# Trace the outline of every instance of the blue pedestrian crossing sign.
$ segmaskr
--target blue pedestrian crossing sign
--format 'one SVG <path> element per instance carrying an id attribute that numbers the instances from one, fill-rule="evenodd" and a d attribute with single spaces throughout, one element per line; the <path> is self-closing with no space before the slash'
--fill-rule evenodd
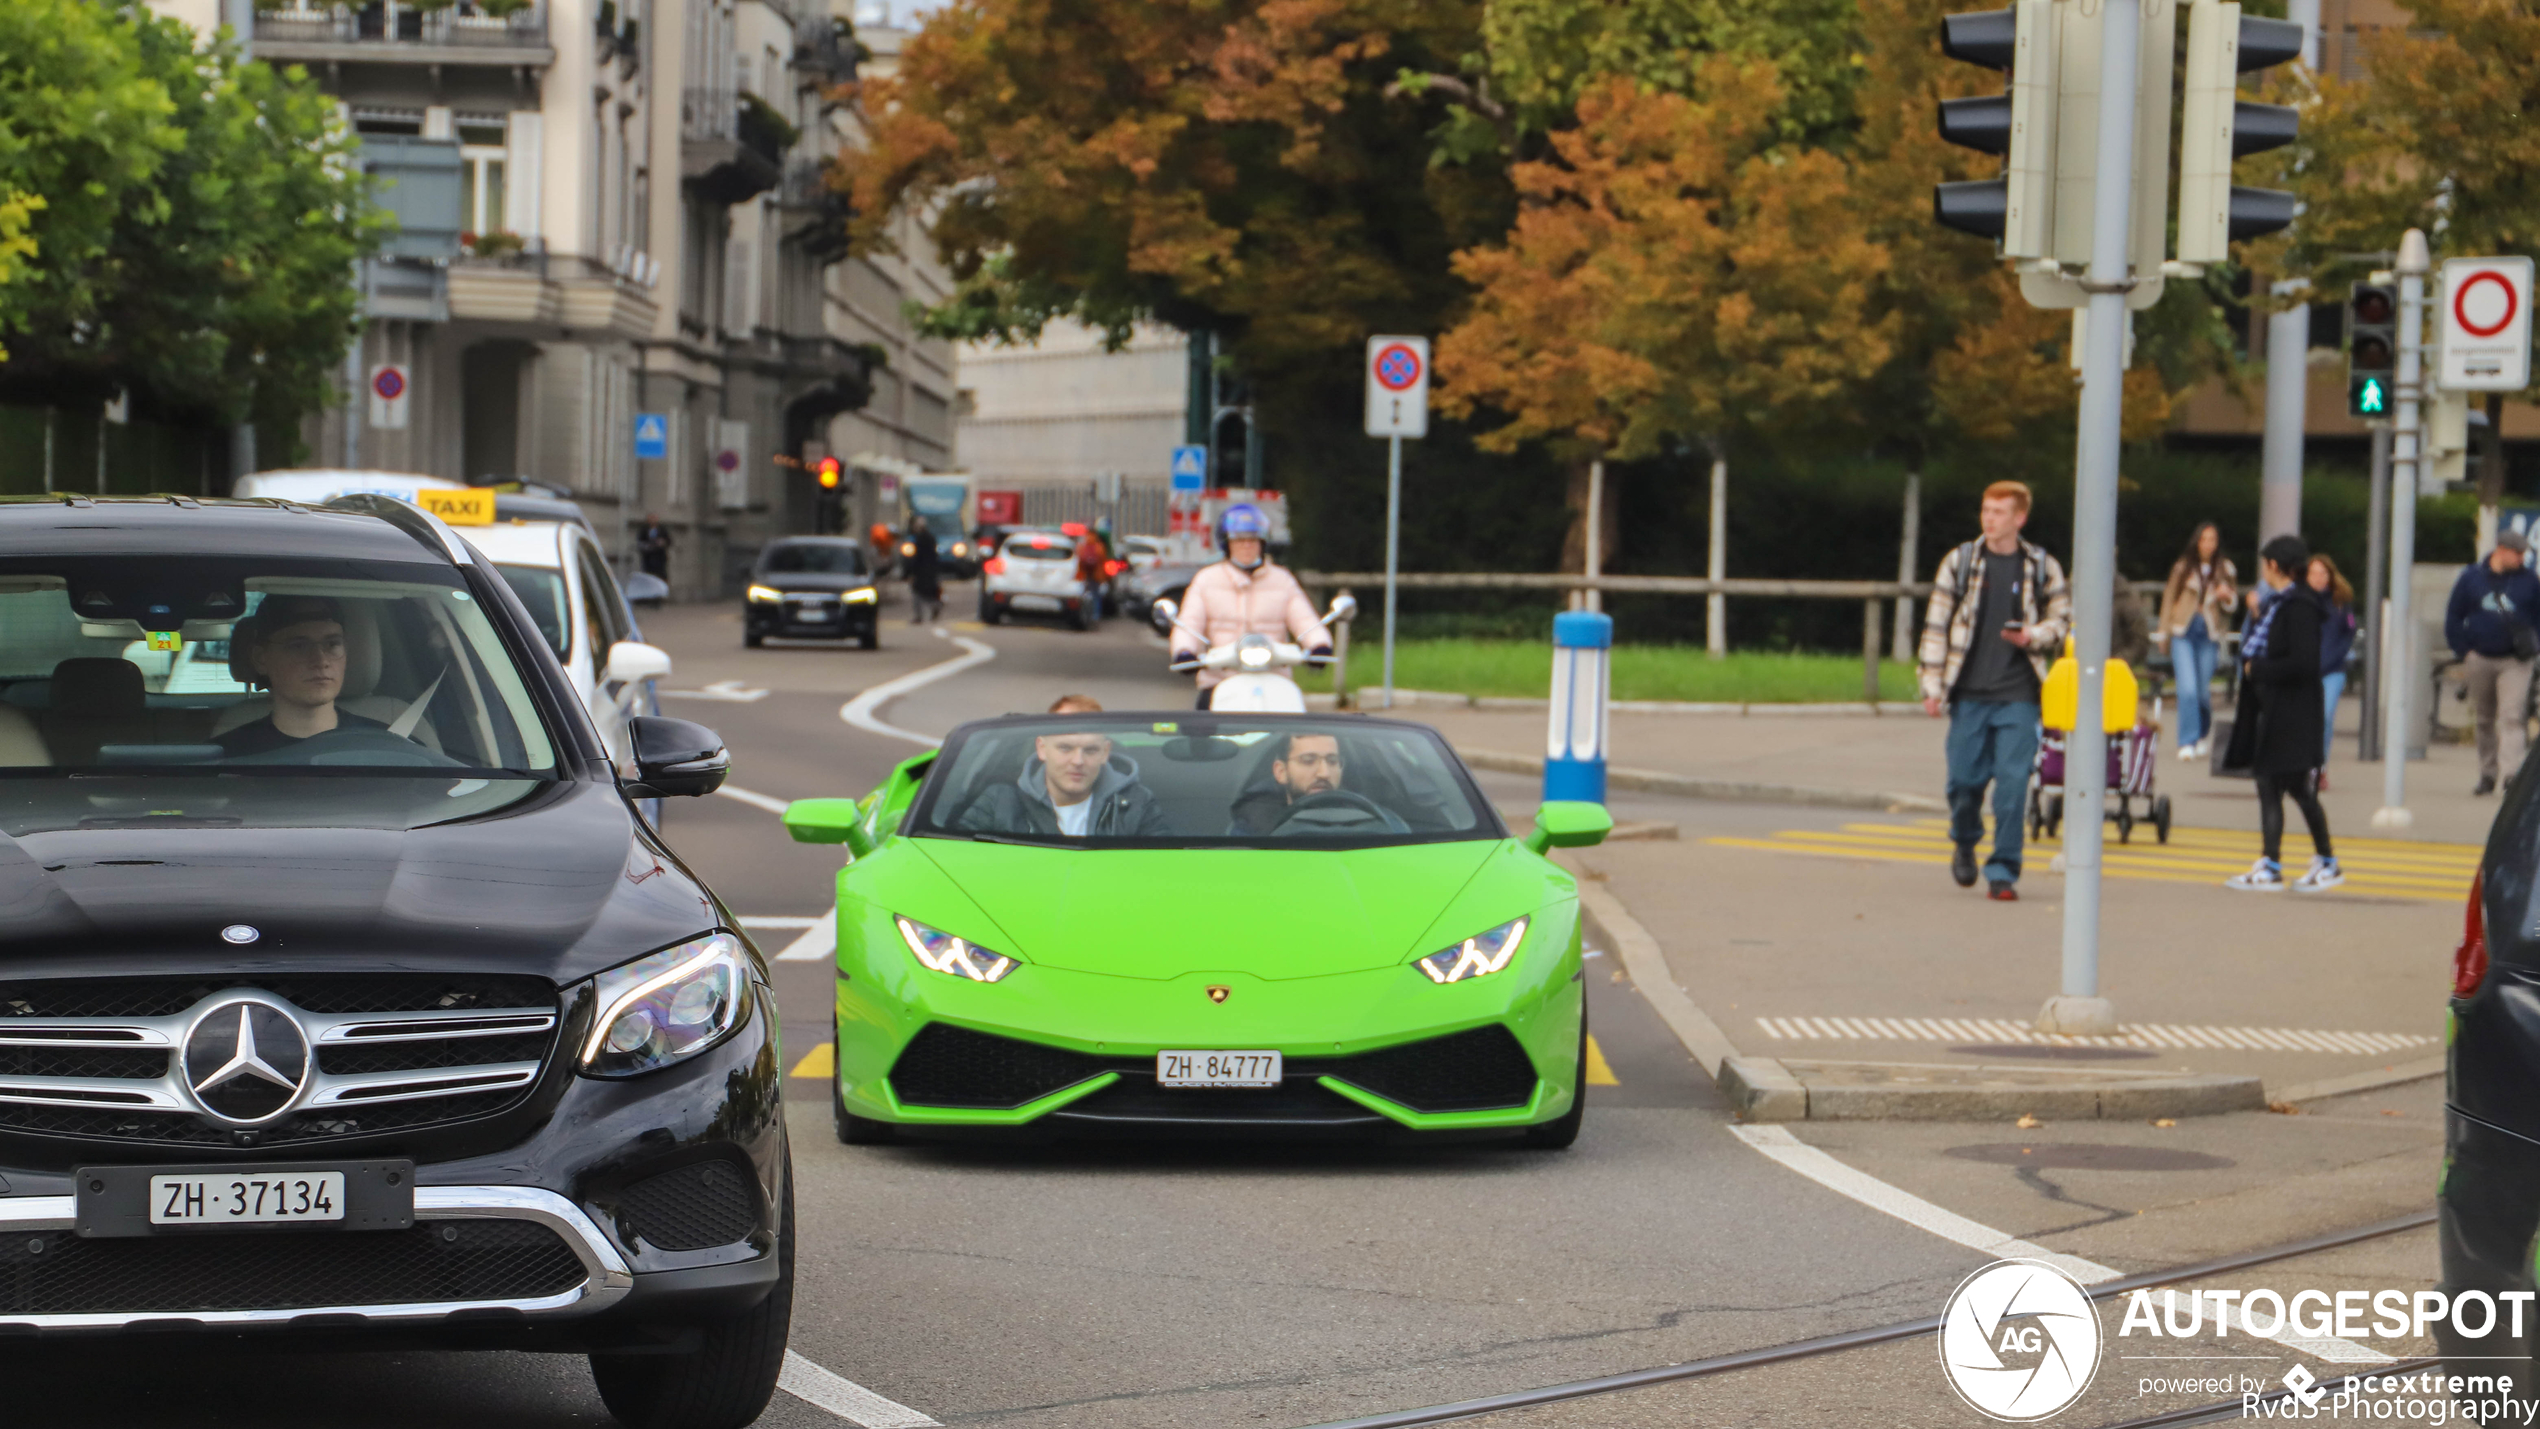
<path id="1" fill-rule="evenodd" d="M 638 459 L 666 459 L 668 455 L 667 419 L 663 413 L 636 413 L 633 438 L 634 456 Z"/>
<path id="2" fill-rule="evenodd" d="M 1170 490 L 1178 492 L 1198 492 L 1206 489 L 1208 472 L 1208 451 L 1202 445 L 1177 445 L 1173 449 L 1170 467 Z"/>

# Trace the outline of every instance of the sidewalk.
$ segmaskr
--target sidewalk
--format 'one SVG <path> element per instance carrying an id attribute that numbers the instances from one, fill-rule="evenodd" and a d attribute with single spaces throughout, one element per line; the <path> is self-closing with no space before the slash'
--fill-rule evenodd
<path id="1" fill-rule="evenodd" d="M 2349 731 L 2325 798 L 2349 884 L 2322 896 L 2240 894 L 2221 885 L 2258 852 L 2253 788 L 2166 756 L 2156 782 L 2174 801 L 2176 825 L 2165 847 L 2142 825 L 2124 847 L 2109 828 L 2101 923 L 2101 987 L 2123 1019 L 2116 1038 L 2044 1038 L 2032 1020 L 2060 979 L 2063 902 L 2056 841 L 2031 842 L 2019 903 L 1995 903 L 1950 881 L 1946 819 L 1926 810 L 1881 807 L 1879 795 L 1940 795 L 1944 721 L 1914 717 L 1615 715 L 1614 766 L 1793 792 L 1782 815 L 1748 806 L 1704 829 L 1700 802 L 1688 801 L 1678 842 L 1613 842 L 1566 859 L 1621 914 L 1591 931 L 1645 986 L 1663 978 L 1688 994 L 1693 1016 L 1667 1018 L 1749 1118 L 2069 1119 L 2197 1115 L 2324 1095 L 2328 1086 L 2385 1082 L 2439 1071 L 2446 985 L 2465 892 L 2497 799 L 2472 799 L 2473 751 L 2446 745 L 2409 769 L 2414 826 L 2399 836 L 2370 829 L 2381 770 L 2354 763 Z M 1544 718 L 1535 712 L 1420 708 L 1402 712 L 1435 725 L 1465 752 L 1541 756 Z M 1855 809 L 1805 807 L 1808 792 L 1863 795 Z M 2298 815 L 2288 809 L 2287 862 L 2308 857 Z M 1643 989 L 1664 1016 L 1671 994 Z M 1622 943 L 1647 939 L 1638 966 Z"/>
<path id="2" fill-rule="evenodd" d="M 1909 715 L 1612 715 L 1610 764 L 1617 770 L 1638 770 L 1781 790 L 1859 794 L 1859 805 L 1878 808 L 1880 796 L 1906 795 L 1906 807 L 1932 811 L 1945 807 L 1944 721 L 1916 713 Z M 2499 801 L 2469 795 L 2476 780 L 2475 750 L 2465 745 L 2434 745 L 2429 759 L 2407 765 L 2407 799 L 2415 821 L 2407 830 L 2374 830 L 2369 822 L 2382 800 L 2382 767 L 2355 761 L 2355 701 L 2344 702 L 2323 801 L 2336 839 L 2360 836 L 2482 845 Z M 2249 780 L 2214 778 L 2205 761 L 2183 762 L 2165 747 L 2155 778 L 2156 789 L 2171 796 L 2175 825 L 2194 829 L 2256 831 L 2257 802 Z M 1395 713 L 1439 728 L 1469 759 L 1478 752 L 1542 758 L 1547 720 L 1541 711 L 1479 710 L 1413 706 Z M 2298 813 L 2288 806 L 2288 856 L 2308 853 Z M 1776 802 L 1812 802 L 1796 796 Z"/>

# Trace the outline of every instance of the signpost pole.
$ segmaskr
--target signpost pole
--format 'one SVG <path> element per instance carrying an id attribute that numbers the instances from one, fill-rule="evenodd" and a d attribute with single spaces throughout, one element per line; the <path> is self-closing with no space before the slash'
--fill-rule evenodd
<path id="1" fill-rule="evenodd" d="M 1389 438 L 1389 457 L 1383 610 L 1382 707 L 1390 710 L 1394 703 L 1395 658 L 1402 438 L 1398 433 Z"/>
<path id="2" fill-rule="evenodd" d="M 2409 693 L 2415 674 L 2411 604 L 2416 509 L 2420 493 L 2420 402 L 2423 383 L 2423 296 L 2431 254 L 2423 231 L 2411 228 L 2402 238 L 2397 268 L 2399 283 L 2397 398 L 2392 450 L 2388 630 L 2379 645 L 2388 663 L 2380 681 L 2386 711 L 2379 728 L 2383 748 L 2384 804 L 2371 818 L 2373 828 L 2404 829 L 2413 823 L 2405 801 L 2405 765 L 2414 736 L 2410 726 Z"/>

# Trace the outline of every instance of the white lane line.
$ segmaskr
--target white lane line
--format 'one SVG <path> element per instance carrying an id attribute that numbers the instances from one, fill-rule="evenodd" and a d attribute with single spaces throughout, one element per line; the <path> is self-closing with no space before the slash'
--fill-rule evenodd
<path id="1" fill-rule="evenodd" d="M 787 801 L 728 784 L 719 787 L 715 792 L 773 814 L 782 815 L 788 806 Z"/>
<path id="2" fill-rule="evenodd" d="M 821 921 L 819 917 L 783 915 L 744 915 L 737 920 L 743 928 L 753 930 L 798 930 L 810 927 Z"/>
<path id="3" fill-rule="evenodd" d="M 817 1407 L 865 1429 L 939 1429 L 939 1421 L 878 1394 L 828 1370 L 789 1348 L 785 1354 L 778 1387 Z"/>
<path id="4" fill-rule="evenodd" d="M 830 914 L 814 921 L 776 956 L 776 961 L 820 961 L 832 958 L 835 953 L 835 909 Z"/>
<path id="5" fill-rule="evenodd" d="M 868 688 L 840 708 L 840 718 L 849 725 L 868 732 L 929 747 L 940 746 L 942 739 L 899 728 L 880 719 L 878 712 L 896 698 L 996 657 L 995 648 L 970 638 L 952 635 L 939 625 L 933 633 L 964 649 L 965 654 Z"/>
<path id="6" fill-rule="evenodd" d="M 2085 1285 L 2121 1278 L 2122 1272 L 2096 1262 L 2052 1250 L 1976 1222 L 1850 1166 L 1798 1139 L 1785 1125 L 1731 1125 L 1730 1129 L 1740 1140 L 1784 1166 L 1855 1201 L 1938 1236 L 1999 1259 L 2024 1258 L 2051 1263 Z M 2344 1339 L 2302 1337 L 2281 1323 L 2275 1334 L 2259 1336 L 2321 1359 L 2341 1363 L 2391 1363 L 2393 1356 Z M 2240 1327 L 2245 1333 L 2257 1334 L 2243 1322 Z"/>

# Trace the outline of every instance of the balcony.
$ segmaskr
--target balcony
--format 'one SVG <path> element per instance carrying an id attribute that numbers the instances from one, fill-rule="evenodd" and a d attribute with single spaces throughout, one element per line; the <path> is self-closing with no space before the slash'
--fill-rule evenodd
<path id="1" fill-rule="evenodd" d="M 796 244 L 805 255 L 824 267 L 845 258 L 849 244 L 847 227 L 855 212 L 847 193 L 832 186 L 829 162 L 819 158 L 796 159 L 786 168 L 780 200 L 787 223 L 786 239 Z"/>
<path id="2" fill-rule="evenodd" d="M 310 63 L 389 62 L 441 65 L 547 66 L 554 60 L 544 0 L 464 0 L 428 7 L 388 0 L 370 0 L 363 4 L 320 4 L 296 0 L 285 8 L 257 11 L 253 34 L 256 57 L 273 61 Z"/>
<path id="3" fill-rule="evenodd" d="M 746 90 L 694 88 L 682 92 L 681 117 L 681 174 L 683 183 L 712 203 L 735 205 L 778 186 L 784 153 L 799 137 L 773 108 Z"/>

